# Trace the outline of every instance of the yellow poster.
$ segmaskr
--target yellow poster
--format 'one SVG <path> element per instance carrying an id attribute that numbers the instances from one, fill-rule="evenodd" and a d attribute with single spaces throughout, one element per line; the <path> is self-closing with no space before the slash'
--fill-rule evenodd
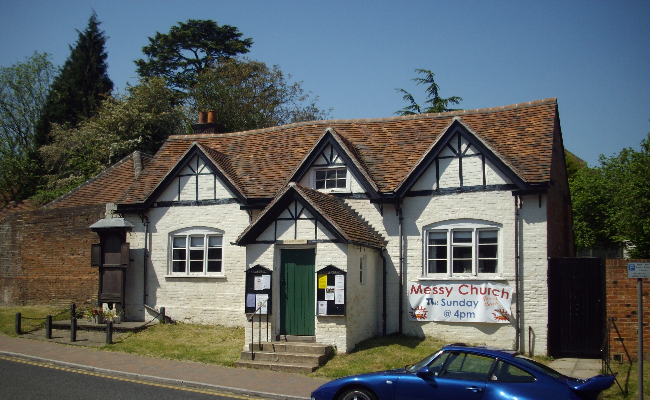
<path id="1" fill-rule="evenodd" d="M 327 275 L 325 274 L 318 274 L 318 289 L 325 289 L 327 286 Z"/>

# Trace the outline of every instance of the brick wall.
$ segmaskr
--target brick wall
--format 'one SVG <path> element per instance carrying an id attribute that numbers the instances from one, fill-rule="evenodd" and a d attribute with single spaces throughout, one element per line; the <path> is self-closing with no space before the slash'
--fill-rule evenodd
<path id="1" fill-rule="evenodd" d="M 67 306 L 70 302 L 81 304 L 90 304 L 97 299 L 98 271 L 90 266 L 90 251 L 92 243 L 97 243 L 99 239 L 88 227 L 105 216 L 105 205 L 79 207 L 55 209 L 42 209 L 28 212 L 10 213 L 0 224 L 0 305 L 51 304 Z"/>
<path id="2" fill-rule="evenodd" d="M 628 353 L 634 362 L 638 360 L 638 300 L 637 279 L 627 278 L 627 263 L 632 261 L 641 262 L 650 262 L 650 260 L 607 259 L 606 264 L 607 316 L 617 318 L 614 322 L 620 336 L 612 324 L 609 331 L 610 337 L 610 356 L 621 354 L 622 361 L 627 361 Z M 643 282 L 643 317 L 644 325 L 643 329 L 644 341 L 643 353 L 645 361 L 650 360 L 650 284 L 646 278 Z"/>

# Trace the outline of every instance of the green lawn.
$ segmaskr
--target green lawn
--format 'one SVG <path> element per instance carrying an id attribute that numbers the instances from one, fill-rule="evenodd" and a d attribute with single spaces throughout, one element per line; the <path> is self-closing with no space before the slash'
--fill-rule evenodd
<path id="1" fill-rule="evenodd" d="M 14 337 L 18 336 L 15 331 L 15 317 L 16 313 L 20 312 L 22 316 L 21 323 L 21 331 L 27 332 L 45 325 L 45 319 L 47 315 L 58 316 L 53 320 L 62 319 L 70 319 L 69 312 L 65 309 L 58 308 L 50 306 L 24 306 L 20 307 L 0 307 L 0 333 Z"/>

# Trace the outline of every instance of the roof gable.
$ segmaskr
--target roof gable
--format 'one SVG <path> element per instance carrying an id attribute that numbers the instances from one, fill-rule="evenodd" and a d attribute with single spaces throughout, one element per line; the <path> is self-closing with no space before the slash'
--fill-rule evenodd
<path id="1" fill-rule="evenodd" d="M 373 248 L 385 248 L 385 242 L 381 236 L 366 225 L 336 197 L 303 187 L 298 184 L 292 182 L 283 189 L 278 195 L 244 231 L 237 240 L 237 244 L 241 246 L 253 243 L 265 229 L 279 217 L 289 215 L 297 217 L 302 213 L 298 210 L 293 211 L 288 207 L 294 202 L 299 203 L 307 212 L 309 216 L 314 218 L 328 231 L 343 243 L 360 245 Z"/>
<path id="2" fill-rule="evenodd" d="M 336 132 L 334 128 L 328 127 L 325 132 L 308 153 L 298 165 L 287 181 L 290 182 L 298 182 L 302 179 L 312 166 L 327 166 L 340 164 L 340 160 L 348 168 L 357 179 L 363 188 L 369 193 L 371 198 L 379 198 L 377 185 L 375 184 L 352 144 Z"/>
<path id="3" fill-rule="evenodd" d="M 175 164 L 144 200 L 142 205 L 147 208 L 152 204 L 183 171 L 188 169 L 195 170 L 189 165 L 190 161 L 198 157 L 211 172 L 215 174 L 226 187 L 229 192 L 233 194 L 240 203 L 245 203 L 246 199 L 237 182 L 237 178 L 233 176 L 228 159 L 225 155 L 194 142 L 181 157 L 177 160 Z"/>
<path id="4" fill-rule="evenodd" d="M 502 173 L 520 189 L 524 189 L 526 186 L 525 180 L 520 175 L 503 157 L 484 140 L 468 125 L 459 117 L 454 117 L 450 123 L 443 131 L 441 135 L 436 139 L 413 167 L 406 177 L 397 187 L 395 191 L 396 196 L 400 197 L 410 190 L 417 181 L 439 156 L 443 156 L 460 158 L 470 152 L 475 154 L 479 153 L 492 163 Z M 458 145 L 449 143 L 453 138 L 462 138 L 470 144 L 463 148 L 459 142 Z M 462 175 L 461 171 L 460 187 L 463 187 Z"/>

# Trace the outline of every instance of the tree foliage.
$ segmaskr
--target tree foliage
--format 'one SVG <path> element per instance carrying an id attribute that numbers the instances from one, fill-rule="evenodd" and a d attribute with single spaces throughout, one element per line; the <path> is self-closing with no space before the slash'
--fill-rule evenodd
<path id="1" fill-rule="evenodd" d="M 580 169 L 570 181 L 573 206 L 576 243 L 579 248 L 611 248 L 620 243 L 626 244 L 631 258 L 650 258 L 650 133 L 647 139 L 642 141 L 640 151 L 628 148 L 610 157 L 600 156 L 599 166 L 593 168 L 585 167 Z"/>
<path id="2" fill-rule="evenodd" d="M 416 73 L 425 75 L 422 77 L 417 77 L 412 79 L 418 85 L 428 85 L 426 90 L 427 98 L 425 102 L 425 107 L 420 107 L 415 100 L 412 94 L 401 88 L 396 89 L 398 92 L 403 94 L 403 98 L 409 105 L 394 113 L 402 116 L 426 113 L 438 113 L 442 112 L 455 111 L 455 109 L 448 108 L 450 104 L 459 104 L 462 98 L 457 96 L 453 96 L 445 99 L 439 96 L 439 87 L 435 82 L 434 78 L 435 74 L 429 70 L 421 69 L 415 69 Z"/>
<path id="3" fill-rule="evenodd" d="M 197 83 L 190 93 L 190 102 L 195 112 L 212 110 L 216 112 L 217 122 L 228 132 L 256 129 L 296 122 L 324 119 L 328 116 L 328 112 L 318 108 L 315 103 L 317 99 L 310 99 L 308 94 L 302 89 L 302 82 L 289 83 L 290 75 L 285 76 L 277 64 L 270 69 L 265 63 L 244 59 L 220 60 L 214 67 L 204 71 L 198 77 Z"/>
<path id="4" fill-rule="evenodd" d="M 106 62 L 107 56 L 105 45 L 107 38 L 99 28 L 100 23 L 97 18 L 97 14 L 93 12 L 89 20 L 87 28 L 82 32 L 78 31 L 78 39 L 74 47 L 70 46 L 70 54 L 59 74 L 54 80 L 37 127 L 37 140 L 39 145 L 44 145 L 50 143 L 49 135 L 52 124 L 75 126 L 82 120 L 92 117 L 104 98 L 110 95 L 113 88 L 113 83 L 108 76 L 107 72 L 108 66 Z"/>
<path id="5" fill-rule="evenodd" d="M 36 168 L 33 157 L 37 150 L 37 146 L 35 138 L 35 123 L 46 100 L 50 85 L 56 70 L 50 60 L 50 56 L 46 53 L 40 54 L 36 52 L 24 62 L 17 63 L 9 67 L 0 67 L 0 202 L 5 203 L 23 198 L 28 195 L 34 183 L 33 172 Z"/>
<path id="6" fill-rule="evenodd" d="M 212 20 L 197 20 L 191 19 L 186 22 L 178 22 L 178 26 L 173 26 L 168 33 L 164 34 L 157 32 L 153 38 L 149 37 L 149 45 L 143 47 L 143 52 L 147 58 L 135 60 L 138 74 L 142 77 L 150 77 L 159 76 L 164 77 L 170 87 L 184 91 L 193 87 L 196 83 L 199 76 L 204 70 L 214 67 L 218 61 L 248 52 L 253 42 L 251 38 L 241 39 L 243 34 L 235 27 L 227 25 L 220 26 Z"/>
<path id="7" fill-rule="evenodd" d="M 127 92 L 105 100 L 99 109 L 96 116 L 82 122 L 75 128 L 55 124 L 52 131 L 53 143 L 41 148 L 41 154 L 48 171 L 47 183 L 39 195 L 39 200 L 48 202 L 95 175 L 135 150 L 151 154 L 155 153 L 169 135 L 186 133 L 185 128 L 188 124 L 184 107 L 175 104 L 175 95 L 162 78 L 154 78 L 147 80 L 143 80 L 135 86 L 127 88 Z"/>

